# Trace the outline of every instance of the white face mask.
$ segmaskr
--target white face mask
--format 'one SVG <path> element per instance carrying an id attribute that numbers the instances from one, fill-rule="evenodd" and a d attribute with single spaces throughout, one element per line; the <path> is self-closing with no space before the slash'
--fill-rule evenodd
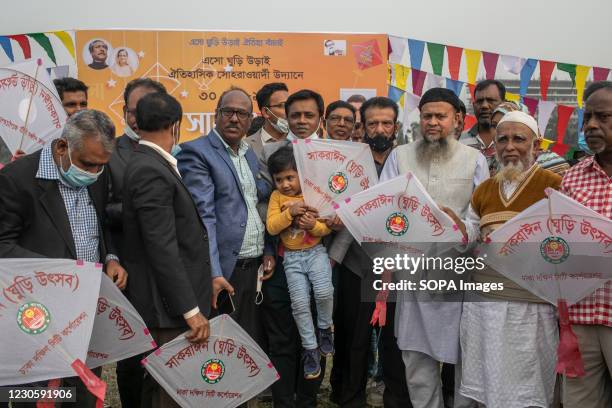
<path id="1" fill-rule="evenodd" d="M 281 133 L 285 134 L 289 133 L 289 125 L 287 120 L 283 118 L 280 118 L 273 113 L 270 109 L 266 107 L 267 111 L 278 120 L 274 123 L 268 119 L 268 121 L 274 129 Z"/>
<path id="2" fill-rule="evenodd" d="M 313 133 L 309 136 L 303 139 L 317 139 L 319 138 L 319 134 L 317 133 L 320 128 L 321 122 L 322 119 L 320 117 L 319 123 L 314 133 Z M 295 135 L 292 131 L 289 131 L 289 133 L 286 139 L 292 141 L 296 139 L 300 139 L 299 137 Z"/>
<path id="3" fill-rule="evenodd" d="M 140 140 L 140 136 L 129 126 L 127 121 L 127 117 L 124 117 L 125 124 L 124 133 L 131 139 L 136 142 L 137 142 Z"/>

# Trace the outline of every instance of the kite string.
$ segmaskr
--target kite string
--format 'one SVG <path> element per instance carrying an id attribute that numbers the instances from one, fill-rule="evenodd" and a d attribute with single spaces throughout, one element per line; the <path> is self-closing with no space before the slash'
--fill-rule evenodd
<path id="1" fill-rule="evenodd" d="M 20 144 L 19 145 L 18 150 L 21 150 L 24 138 L 27 133 L 28 129 L 28 125 L 31 109 L 33 99 L 37 89 L 38 89 L 37 82 L 37 78 L 40 66 L 42 62 L 39 60 L 37 64 L 35 73 L 34 78 L 34 82 L 36 86 L 35 90 L 33 91 L 29 100 L 24 126 L 24 131 L 22 132 L 22 136 L 20 140 Z"/>

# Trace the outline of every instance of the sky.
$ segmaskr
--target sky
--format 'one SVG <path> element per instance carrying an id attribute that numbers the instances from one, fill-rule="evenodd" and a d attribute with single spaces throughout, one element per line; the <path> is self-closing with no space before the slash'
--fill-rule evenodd
<path id="1" fill-rule="evenodd" d="M 82 0 L 14 1 L 1 15 L 0 35 L 75 29 L 166 29 L 189 30 L 383 33 L 509 55 L 612 68 L 612 25 L 609 21 L 612 14 L 612 2 L 605 0 L 513 0 L 509 1 L 491 0 L 369 0 L 229 0 L 216 2 L 201 0 L 106 0 L 100 1 Z"/>

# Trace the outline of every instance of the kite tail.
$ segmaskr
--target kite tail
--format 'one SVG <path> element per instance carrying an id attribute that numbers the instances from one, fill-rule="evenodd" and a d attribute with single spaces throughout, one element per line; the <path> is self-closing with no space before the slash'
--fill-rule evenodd
<path id="1" fill-rule="evenodd" d="M 580 377 L 585 375 L 585 370 L 583 360 L 582 360 L 576 335 L 572 330 L 569 318 L 568 306 L 566 300 L 560 299 L 557 306 L 558 310 L 560 331 L 559 339 L 559 343 L 557 351 L 557 359 L 556 372 L 571 378 Z"/>
<path id="2" fill-rule="evenodd" d="M 377 296 L 375 309 L 372 315 L 371 319 L 370 324 L 374 326 L 384 327 L 386 324 L 386 313 L 387 309 L 386 304 L 388 296 L 388 290 L 385 289 L 378 292 Z M 390 272 L 386 271 L 383 274 L 382 278 L 382 282 L 387 283 L 391 281 L 391 277 Z"/>
<path id="3" fill-rule="evenodd" d="M 36 408 L 55 408 L 55 403 L 53 400 L 47 399 L 40 399 L 42 400 L 38 400 L 36 404 Z M 60 379 L 51 379 L 48 383 L 48 388 L 52 389 L 56 389 L 59 388 L 60 384 Z"/>
<path id="4" fill-rule="evenodd" d="M 73 369 L 81 379 L 88 390 L 90 392 L 97 397 L 96 408 L 103 408 L 107 384 L 99 378 L 88 368 L 85 365 L 80 359 L 76 359 L 71 365 Z"/>

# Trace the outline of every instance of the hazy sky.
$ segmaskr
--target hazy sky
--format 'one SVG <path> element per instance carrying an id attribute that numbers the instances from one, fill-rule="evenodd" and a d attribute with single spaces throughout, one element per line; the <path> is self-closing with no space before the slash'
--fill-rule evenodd
<path id="1" fill-rule="evenodd" d="M 10 7 L 6 7 L 1 17 L 0 34 L 12 34 L 49 31 L 63 29 L 100 29 L 121 28 L 201 30 L 347 32 L 367 32 L 386 33 L 441 43 L 517 56 L 612 68 L 612 0 L 511 0 L 507 1 L 493 0 L 352 0 L 227 0 L 223 1 L 189 0 L 72 0 L 34 1 L 10 1 Z"/>

